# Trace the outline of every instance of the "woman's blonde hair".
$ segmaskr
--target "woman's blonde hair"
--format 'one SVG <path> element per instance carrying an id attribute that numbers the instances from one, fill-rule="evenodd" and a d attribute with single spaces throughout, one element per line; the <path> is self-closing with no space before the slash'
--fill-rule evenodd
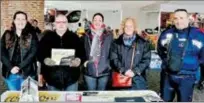
<path id="1" fill-rule="evenodd" d="M 138 33 L 137 26 L 136 19 L 135 19 L 131 17 L 128 17 L 124 19 L 121 24 L 119 32 L 120 35 L 124 33 L 125 25 L 125 23 L 129 20 L 131 20 L 133 22 L 134 28 L 134 32 L 137 33 Z"/>

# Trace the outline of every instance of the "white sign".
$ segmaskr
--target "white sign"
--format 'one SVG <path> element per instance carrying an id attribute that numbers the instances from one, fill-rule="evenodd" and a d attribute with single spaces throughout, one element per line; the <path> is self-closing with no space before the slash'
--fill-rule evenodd
<path id="1" fill-rule="evenodd" d="M 42 102 L 52 102 L 50 101 L 59 102 L 115 102 L 115 99 L 118 98 L 129 98 L 131 99 L 127 99 L 124 101 L 129 101 L 133 99 L 130 98 L 136 98 L 138 97 L 142 98 L 146 101 L 148 102 L 155 101 L 162 101 L 161 99 L 156 92 L 149 90 L 136 90 L 134 91 L 98 91 L 94 92 L 90 91 L 81 91 L 76 92 L 60 91 L 39 91 L 39 101 Z M 19 91 L 5 91 L 1 96 L 1 102 L 19 102 Z"/>
<path id="2" fill-rule="evenodd" d="M 75 50 L 73 49 L 52 49 L 52 54 L 51 59 L 55 61 L 57 66 L 58 65 L 59 65 L 62 58 L 64 57 L 75 56 Z"/>

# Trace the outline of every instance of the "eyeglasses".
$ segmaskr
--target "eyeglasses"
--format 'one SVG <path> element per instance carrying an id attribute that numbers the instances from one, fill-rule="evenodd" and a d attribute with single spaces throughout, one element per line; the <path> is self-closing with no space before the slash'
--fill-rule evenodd
<path id="1" fill-rule="evenodd" d="M 56 24 L 66 24 L 68 22 L 66 21 L 55 21 Z"/>

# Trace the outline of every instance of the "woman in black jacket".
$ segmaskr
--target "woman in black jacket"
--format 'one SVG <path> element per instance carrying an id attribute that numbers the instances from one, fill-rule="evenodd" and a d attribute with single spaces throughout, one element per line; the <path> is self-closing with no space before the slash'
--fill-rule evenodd
<path id="1" fill-rule="evenodd" d="M 30 76 L 36 79 L 37 74 L 36 57 L 38 41 L 37 37 L 35 33 L 32 28 L 31 24 L 29 24 L 27 19 L 27 15 L 25 12 L 19 11 L 15 13 L 13 17 L 13 21 L 11 30 L 6 30 L 1 40 L 1 61 L 3 65 L 2 69 L 2 73 L 9 90 L 20 90 L 21 82 L 22 84 L 23 80 Z"/>
<path id="2" fill-rule="evenodd" d="M 122 35 L 117 39 L 114 42 L 111 47 L 110 60 L 111 66 L 114 71 L 122 73 L 124 75 L 132 78 L 132 87 L 123 89 L 130 89 L 134 90 L 137 89 L 146 89 L 147 87 L 147 86 L 144 74 L 145 74 L 145 71 L 148 67 L 150 63 L 151 52 L 150 51 L 150 47 L 149 43 L 140 37 L 137 33 L 136 27 L 136 23 L 134 19 L 132 18 L 127 18 L 122 22 L 121 33 Z M 131 64 L 133 49 L 133 44 L 135 44 L 136 48 L 134 57 L 133 62 L 132 68 L 131 69 Z"/>
<path id="3" fill-rule="evenodd" d="M 110 46 L 112 42 L 113 38 L 113 35 L 109 32 L 105 30 L 104 19 L 103 15 L 100 13 L 95 13 L 92 20 L 92 24 L 90 25 L 90 29 L 88 30 L 87 31 L 83 38 L 84 40 L 85 49 L 86 57 L 86 62 L 84 63 L 85 69 L 84 68 L 85 76 L 84 74 L 86 85 L 87 83 L 88 90 L 105 90 L 107 85 L 110 73 L 109 56 Z"/>

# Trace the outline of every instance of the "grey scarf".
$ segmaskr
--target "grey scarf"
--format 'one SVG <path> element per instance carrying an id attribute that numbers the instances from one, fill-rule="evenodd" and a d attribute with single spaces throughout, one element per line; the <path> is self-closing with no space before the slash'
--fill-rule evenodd
<path id="1" fill-rule="evenodd" d="M 104 29 L 103 29 L 96 31 L 92 30 L 93 39 L 92 42 L 91 48 L 90 55 L 93 61 L 98 61 L 100 57 L 101 53 L 101 46 L 102 40 L 101 42 L 100 38 L 102 34 Z"/>

